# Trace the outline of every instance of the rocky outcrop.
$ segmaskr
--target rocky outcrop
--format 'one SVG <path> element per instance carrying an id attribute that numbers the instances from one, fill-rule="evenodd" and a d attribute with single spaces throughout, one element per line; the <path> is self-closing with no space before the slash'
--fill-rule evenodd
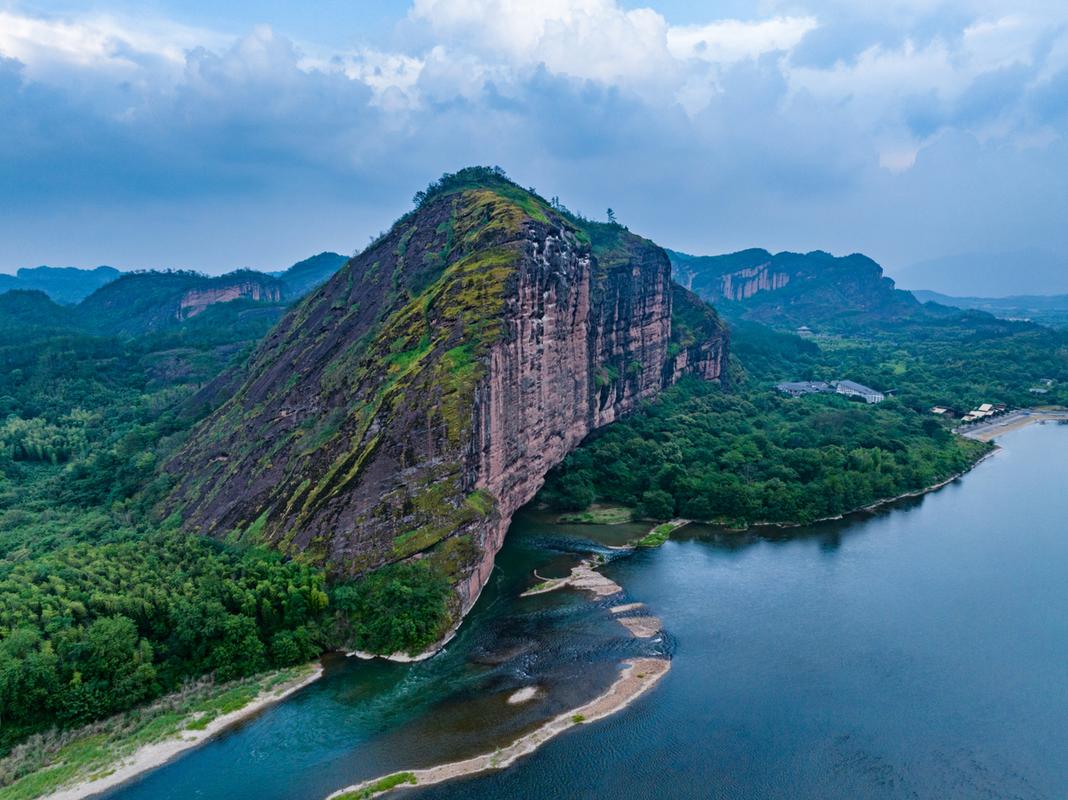
<path id="1" fill-rule="evenodd" d="M 662 250 L 626 233 L 619 238 L 627 256 L 608 269 L 598 269 L 596 261 L 567 235 L 540 238 L 534 228 L 529 257 L 520 265 L 505 314 L 507 332 L 489 351 L 487 375 L 476 395 L 472 463 L 473 485 L 496 498 L 498 516 L 487 527 L 482 539 L 482 561 L 459 588 L 465 606 L 469 606 L 486 580 L 513 513 L 535 496 L 547 473 L 596 428 L 612 422 L 687 373 L 713 380 L 720 378 L 726 338 L 721 328 L 712 328 L 716 335 L 670 356 L 673 297 L 669 266 Z"/>
<path id="2" fill-rule="evenodd" d="M 216 278 L 209 287 L 192 289 L 186 292 L 178 299 L 175 319 L 182 320 L 191 318 L 201 313 L 210 305 L 241 299 L 255 301 L 282 302 L 282 286 L 276 282 L 257 279 L 235 280 L 227 281 Z"/>
<path id="3" fill-rule="evenodd" d="M 179 481 L 166 510 L 178 510 L 188 530 L 266 541 L 290 554 L 324 564 L 334 575 L 351 576 L 403 559 L 424 559 L 449 577 L 456 589 L 454 615 L 468 611 L 487 579 L 513 513 L 534 496 L 548 472 L 593 429 L 611 422 L 687 373 L 717 380 L 725 363 L 726 334 L 713 312 L 686 292 L 686 306 L 696 301 L 702 308 L 675 332 L 670 267 L 665 251 L 616 225 L 599 225 L 576 219 L 496 175 L 459 173 L 287 315 L 253 356 L 234 395 L 205 422 L 167 468 Z M 231 374 L 218 382 L 229 392 L 236 382 Z"/>
<path id="4" fill-rule="evenodd" d="M 785 287 L 790 282 L 790 276 L 783 272 L 772 271 L 770 263 L 765 263 L 754 267 L 746 268 L 724 274 L 721 278 L 720 293 L 725 300 L 744 301 L 761 292 L 771 292 Z"/>
<path id="5" fill-rule="evenodd" d="M 97 290 L 77 306 L 78 315 L 91 328 L 106 335 L 138 335 L 173 327 L 198 316 L 213 305 L 242 300 L 264 304 L 280 305 L 284 298 L 284 285 L 275 277 L 249 270 L 241 270 L 221 276 L 211 277 L 190 271 L 151 271 L 126 273 Z"/>
<path id="6" fill-rule="evenodd" d="M 763 249 L 752 249 L 719 256 L 694 256 L 670 252 L 675 277 L 706 300 L 716 304 L 728 317 L 790 327 L 802 325 L 831 330 L 885 321 L 923 316 L 923 308 L 910 293 L 898 290 L 876 262 L 860 254 L 838 257 L 819 250 L 804 254 L 784 252 L 773 255 Z"/>

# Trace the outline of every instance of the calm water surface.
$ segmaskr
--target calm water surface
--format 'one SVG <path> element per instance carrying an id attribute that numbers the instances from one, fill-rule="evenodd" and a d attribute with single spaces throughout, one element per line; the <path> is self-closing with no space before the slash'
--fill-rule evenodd
<path id="1" fill-rule="evenodd" d="M 583 551 L 599 549 L 639 530 L 555 526 L 530 513 L 517 518 L 491 583 L 458 638 L 434 660 L 411 666 L 333 659 L 323 680 L 204 747 L 108 796 L 112 800 L 219 798 L 242 800 L 314 800 L 363 778 L 485 751 L 600 692 L 612 679 L 619 659 L 642 653 L 671 654 L 674 668 L 654 691 L 614 717 L 565 734 L 507 771 L 397 795 L 420 800 L 473 797 L 506 800 L 540 797 L 599 798 L 1064 798 L 1068 797 L 1068 427 L 1034 426 L 1004 437 L 1005 450 L 951 487 L 876 515 L 765 538 L 690 527 L 660 549 L 615 559 L 604 571 L 664 620 L 667 635 L 654 642 L 634 642 L 607 612 L 608 604 L 568 591 L 519 600 L 517 593 L 534 582 L 529 570 L 562 575 Z M 538 701 L 517 707 L 504 702 L 513 690 L 533 683 L 543 688 Z"/>

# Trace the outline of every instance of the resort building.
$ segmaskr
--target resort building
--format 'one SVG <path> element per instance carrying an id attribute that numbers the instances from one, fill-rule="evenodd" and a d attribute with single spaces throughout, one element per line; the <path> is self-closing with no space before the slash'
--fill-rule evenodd
<path id="1" fill-rule="evenodd" d="M 981 420 L 1000 415 L 1006 412 L 1007 408 L 1006 404 L 1000 403 L 998 404 L 984 403 L 971 411 L 962 418 L 962 422 L 967 423 Z"/>
<path id="2" fill-rule="evenodd" d="M 851 397 L 859 397 L 869 404 L 873 404 L 881 402 L 885 399 L 885 394 L 853 381 L 845 380 L 836 383 L 836 393 Z"/>
<path id="3" fill-rule="evenodd" d="M 834 388 L 828 383 L 816 381 L 817 382 L 805 381 L 803 382 L 786 382 L 778 384 L 776 388 L 781 392 L 792 397 L 798 397 L 808 394 L 833 392 Z"/>

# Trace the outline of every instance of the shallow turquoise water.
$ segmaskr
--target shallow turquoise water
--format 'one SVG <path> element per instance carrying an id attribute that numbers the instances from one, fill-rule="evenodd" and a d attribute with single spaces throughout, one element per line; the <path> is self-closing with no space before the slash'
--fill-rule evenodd
<path id="1" fill-rule="evenodd" d="M 375 774 L 481 752 L 604 689 L 621 658 L 641 652 L 669 653 L 674 667 L 655 690 L 616 716 L 563 735 L 507 771 L 397 795 L 418 798 L 804 798 L 1068 798 L 1068 428 L 1045 424 L 1008 435 L 1004 451 L 940 492 L 878 514 L 765 538 L 689 528 L 661 548 L 614 560 L 604 571 L 663 619 L 667 633 L 660 641 L 637 643 L 606 613 L 608 604 L 568 591 L 520 600 L 516 594 L 534 581 L 529 570 L 564 572 L 585 547 L 574 535 L 591 535 L 590 528 L 547 525 L 533 514 L 517 518 L 492 581 L 460 636 L 435 659 L 413 666 L 332 660 L 324 680 L 204 747 L 108 796 L 128 800 L 178 798 L 311 799 Z M 515 708 L 503 700 L 517 687 L 531 684 L 544 687 L 539 701 Z"/>

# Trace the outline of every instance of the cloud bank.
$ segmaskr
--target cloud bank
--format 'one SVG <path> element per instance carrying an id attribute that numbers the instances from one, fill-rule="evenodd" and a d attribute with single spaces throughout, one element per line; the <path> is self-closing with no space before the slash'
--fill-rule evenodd
<path id="1" fill-rule="evenodd" d="M 11 6 L 0 12 L 0 252 L 0 270 L 42 262 L 189 267 L 217 271 L 243 265 L 277 268 L 324 247 L 353 251 L 406 209 L 412 192 L 439 174 L 472 163 L 501 164 L 513 177 L 596 217 L 610 204 L 625 223 L 665 245 L 702 253 L 752 246 L 867 252 L 892 267 L 954 252 L 1068 247 L 1064 211 L 1068 206 L 1068 9 L 1059 2 L 1016 3 L 1011 12 L 988 0 L 942 3 L 890 0 L 872 14 L 842 0 L 758 4 L 762 15 L 675 24 L 653 7 L 625 7 L 614 0 L 413 0 L 386 40 L 338 50 L 251 21 L 239 36 L 161 18 L 146 20 L 105 13 L 48 15 Z"/>

